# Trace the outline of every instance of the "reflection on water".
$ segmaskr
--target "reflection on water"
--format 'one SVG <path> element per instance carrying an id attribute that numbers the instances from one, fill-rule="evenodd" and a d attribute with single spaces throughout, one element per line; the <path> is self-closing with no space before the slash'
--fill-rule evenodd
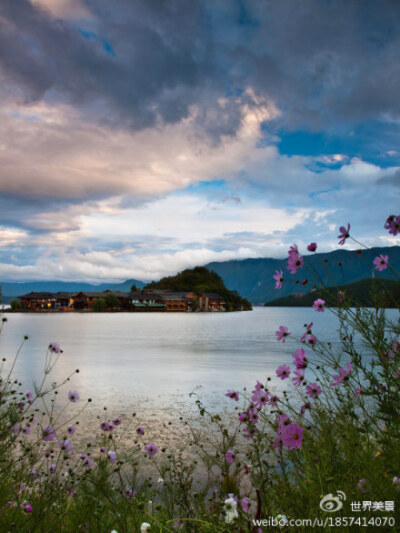
<path id="1" fill-rule="evenodd" d="M 337 342 L 337 319 L 330 312 L 316 313 L 313 309 L 287 308 L 256 308 L 251 312 L 215 314 L 187 313 L 167 314 L 163 313 L 65 314 L 10 314 L 0 341 L 1 357 L 12 358 L 24 334 L 29 336 L 15 369 L 15 374 L 27 387 L 41 378 L 46 349 L 50 341 L 58 341 L 64 351 L 54 372 L 53 380 L 59 381 L 79 367 L 80 372 L 66 388 L 78 390 L 82 398 L 92 397 L 95 405 L 124 410 L 145 409 L 160 409 L 178 413 L 187 405 L 188 394 L 198 386 L 202 387 L 202 396 L 210 407 L 225 408 L 229 400 L 223 395 L 228 388 L 251 388 L 257 380 L 265 381 L 268 376 L 274 377 L 278 364 L 291 363 L 291 354 L 298 346 L 289 339 L 284 344 L 276 341 L 275 332 L 281 324 L 288 326 L 291 332 L 298 337 L 302 335 L 305 323 L 314 322 L 313 332 L 317 337 L 333 343 Z M 282 387 L 282 382 L 274 378 L 275 387 Z"/>

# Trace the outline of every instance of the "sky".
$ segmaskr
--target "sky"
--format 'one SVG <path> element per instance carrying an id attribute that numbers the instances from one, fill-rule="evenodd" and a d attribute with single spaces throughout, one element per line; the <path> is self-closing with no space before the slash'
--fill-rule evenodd
<path id="1" fill-rule="evenodd" d="M 286 257 L 288 246 L 296 242 L 303 251 L 309 242 L 317 242 L 320 251 L 336 250 L 339 225 L 351 223 L 351 234 L 368 246 L 391 246 L 399 243 L 382 228 L 388 215 L 400 213 L 400 3 L 396 0 L 112 0 L 0 0 L 0 281 L 49 280 L 115 282 L 127 279 L 152 280 L 213 261 L 259 257 Z"/>

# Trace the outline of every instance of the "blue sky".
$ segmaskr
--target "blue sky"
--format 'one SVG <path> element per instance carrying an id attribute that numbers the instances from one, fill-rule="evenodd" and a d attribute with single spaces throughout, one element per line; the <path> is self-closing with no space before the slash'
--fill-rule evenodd
<path id="1" fill-rule="evenodd" d="M 388 215 L 398 213 L 400 185 L 400 65 L 397 57 L 400 44 L 400 7 L 398 1 L 318 0 L 295 1 L 197 0 L 114 0 L 2 0 L 0 12 L 0 280 L 60 279 L 99 282 L 133 278 L 149 280 L 206 262 L 253 257 L 284 257 L 290 243 L 305 248 L 310 241 L 318 241 L 320 251 L 336 249 L 338 227 L 350 221 L 355 236 L 367 244 L 381 246 L 398 244 L 382 227 Z"/>

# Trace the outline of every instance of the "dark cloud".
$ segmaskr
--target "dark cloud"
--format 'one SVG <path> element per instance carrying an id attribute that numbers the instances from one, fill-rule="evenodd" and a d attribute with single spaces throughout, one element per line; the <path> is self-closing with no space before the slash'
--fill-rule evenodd
<path id="1" fill-rule="evenodd" d="M 110 123 L 127 123 L 133 130 L 153 125 L 160 120 L 171 124 L 188 116 L 189 105 L 197 104 L 204 110 L 197 118 L 212 137 L 233 133 L 238 127 L 239 108 L 234 106 L 235 96 L 250 85 L 260 94 L 271 96 L 283 111 L 282 119 L 287 125 L 310 124 L 317 128 L 345 120 L 361 120 L 385 113 L 398 116 L 400 109 L 398 93 L 400 74 L 398 55 L 400 43 L 400 6 L 398 1 L 312 0 L 279 2 L 272 0 L 257 2 L 230 0 L 195 0 L 123 1 L 87 0 L 86 5 L 93 15 L 90 23 L 82 21 L 82 29 L 77 22 L 58 20 L 24 0 L 2 0 L 0 7 L 0 66 L 3 85 L 27 101 L 63 99 Z M 213 113 L 213 99 L 229 95 L 231 108 Z"/>

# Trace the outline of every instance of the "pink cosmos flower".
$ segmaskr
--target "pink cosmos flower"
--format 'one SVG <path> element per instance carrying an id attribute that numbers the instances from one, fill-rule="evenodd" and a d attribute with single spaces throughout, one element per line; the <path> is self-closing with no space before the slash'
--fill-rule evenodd
<path id="1" fill-rule="evenodd" d="M 317 342 L 317 338 L 313 335 L 309 335 L 306 340 L 306 343 L 310 345 L 311 346 L 315 346 Z"/>
<path id="2" fill-rule="evenodd" d="M 292 381 L 295 386 L 300 386 L 303 380 L 304 380 L 305 370 L 303 369 L 298 369 L 294 371 L 294 373 L 296 377 L 291 379 L 293 380 Z"/>
<path id="3" fill-rule="evenodd" d="M 28 503 L 23 506 L 23 508 L 24 512 L 30 514 L 33 512 L 33 508 L 31 504 Z"/>
<path id="4" fill-rule="evenodd" d="M 156 445 L 152 442 L 145 446 L 144 445 L 144 450 L 146 451 L 149 456 L 154 456 L 158 451 L 158 449 Z"/>
<path id="5" fill-rule="evenodd" d="M 239 393 L 236 391 L 232 390 L 228 390 L 226 394 L 224 395 L 236 401 L 239 401 Z"/>
<path id="6" fill-rule="evenodd" d="M 263 383 L 258 380 L 257 381 L 255 386 L 255 390 L 258 390 L 256 391 L 263 389 L 264 387 Z"/>
<path id="7" fill-rule="evenodd" d="M 303 267 L 304 263 L 302 256 L 292 253 L 294 254 L 289 255 L 287 268 L 290 272 L 291 274 L 295 274 L 299 268 Z"/>
<path id="8" fill-rule="evenodd" d="M 395 236 L 399 233 L 400 233 L 400 216 L 390 215 L 386 221 L 385 226 L 384 224 L 385 229 L 389 230 L 389 233 Z"/>
<path id="9" fill-rule="evenodd" d="M 389 257 L 386 255 L 380 254 L 382 255 L 377 256 L 373 261 L 376 270 L 381 271 L 385 270 L 388 266 Z"/>
<path id="10" fill-rule="evenodd" d="M 276 281 L 275 285 L 275 289 L 281 289 L 282 287 L 282 282 L 284 281 L 283 276 L 283 272 L 281 269 L 280 271 L 276 270 L 275 275 L 273 275 L 273 279 L 277 280 Z"/>
<path id="11" fill-rule="evenodd" d="M 312 398 L 316 398 L 322 393 L 322 389 L 321 388 L 317 383 L 314 382 L 309 384 L 306 387 L 306 394 Z"/>
<path id="12" fill-rule="evenodd" d="M 132 489 L 128 483 L 125 488 L 125 492 L 124 493 L 125 497 L 130 498 L 134 497 L 135 496 L 137 492 L 133 490 Z"/>
<path id="13" fill-rule="evenodd" d="M 76 391 L 69 391 L 68 395 L 68 399 L 72 402 L 74 403 L 78 401 L 80 398 L 80 396 L 78 392 Z"/>
<path id="14" fill-rule="evenodd" d="M 136 430 L 136 433 L 139 435 L 144 435 L 144 427 L 139 425 Z"/>
<path id="15" fill-rule="evenodd" d="M 273 395 L 269 400 L 268 404 L 269 403 L 271 407 L 277 407 L 279 401 L 279 397 L 277 395 Z"/>
<path id="16" fill-rule="evenodd" d="M 236 455 L 234 451 L 232 450 L 227 450 L 226 454 L 225 455 L 226 462 L 229 464 L 232 464 L 235 460 Z"/>
<path id="17" fill-rule="evenodd" d="M 308 359 L 307 359 L 305 350 L 302 348 L 298 348 L 295 353 L 292 354 L 293 359 L 294 358 L 293 362 L 297 369 L 303 369 L 307 368 L 308 364 Z"/>
<path id="18" fill-rule="evenodd" d="M 251 504 L 250 500 L 248 497 L 244 497 L 240 500 L 241 506 L 243 511 L 247 513 L 250 512 L 250 508 Z"/>
<path id="19" fill-rule="evenodd" d="M 55 430 L 51 425 L 47 425 L 47 426 L 43 428 L 42 433 L 42 439 L 45 441 L 52 441 L 56 438 L 56 434 Z"/>
<path id="20" fill-rule="evenodd" d="M 249 415 L 247 411 L 240 413 L 238 417 L 240 422 L 247 422 L 249 419 Z"/>
<path id="21" fill-rule="evenodd" d="M 342 245 L 345 243 L 346 239 L 350 237 L 349 231 L 350 231 L 350 226 L 349 222 L 346 229 L 343 225 L 339 229 L 340 234 L 338 236 L 339 239 L 341 239 L 338 244 L 341 245 Z"/>
<path id="22" fill-rule="evenodd" d="M 80 457 L 80 458 L 83 462 L 84 465 L 88 468 L 92 468 L 93 464 L 93 460 L 90 456 L 85 454 L 81 454 Z"/>
<path id="23" fill-rule="evenodd" d="M 65 440 L 60 440 L 58 443 L 59 448 L 64 451 L 66 452 L 70 452 L 71 451 L 73 447 L 72 442 L 68 439 L 63 439 Z"/>
<path id="24" fill-rule="evenodd" d="M 283 428 L 281 435 L 284 446 L 288 447 L 289 449 L 300 448 L 302 443 L 303 433 L 303 428 L 295 423 L 291 423 Z"/>
<path id="25" fill-rule="evenodd" d="M 256 426 L 252 425 L 251 427 L 247 427 L 243 428 L 242 432 L 244 437 L 247 439 L 250 439 L 256 435 L 259 431 Z"/>
<path id="26" fill-rule="evenodd" d="M 308 282 L 308 279 L 305 279 L 301 281 L 301 285 L 305 286 Z"/>
<path id="27" fill-rule="evenodd" d="M 339 368 L 339 374 L 333 376 L 334 380 L 331 384 L 331 386 L 337 386 L 341 384 L 344 380 L 350 373 L 352 369 L 352 367 L 351 362 L 347 363 L 347 370 L 343 368 Z"/>
<path id="28" fill-rule="evenodd" d="M 357 386 L 354 391 L 355 396 L 361 396 L 361 395 L 365 390 L 366 389 L 362 386 Z"/>
<path id="29" fill-rule="evenodd" d="M 326 303 L 323 299 L 318 299 L 313 303 L 312 307 L 318 312 L 324 312 Z"/>
<path id="30" fill-rule="evenodd" d="M 300 341 L 303 342 L 305 340 L 306 336 L 311 334 L 312 332 L 312 330 L 313 322 L 312 322 L 306 326 L 306 330 L 302 337 L 301 337 Z"/>
<path id="31" fill-rule="evenodd" d="M 301 406 L 300 411 L 300 416 L 302 416 L 303 417 L 306 410 L 307 409 L 311 409 L 311 405 L 310 402 L 307 402 Z"/>
<path id="32" fill-rule="evenodd" d="M 276 416 L 276 421 L 278 425 L 277 432 L 280 433 L 285 426 L 290 424 L 292 422 L 291 421 L 287 414 L 279 415 L 278 413 Z"/>
<path id="33" fill-rule="evenodd" d="M 263 389 L 259 389 L 258 391 L 257 389 L 253 391 L 253 394 L 251 400 L 252 402 L 256 407 L 260 409 L 268 403 L 269 397 L 269 393 Z"/>
<path id="34" fill-rule="evenodd" d="M 107 455 L 110 463 L 114 464 L 116 461 L 117 456 L 115 451 L 110 450 Z"/>
<path id="35" fill-rule="evenodd" d="M 287 327 L 281 325 L 279 328 L 279 330 L 275 332 L 275 334 L 277 338 L 278 341 L 282 341 L 284 343 L 286 339 L 286 337 L 290 335 L 291 333 L 289 332 Z"/>
<path id="36" fill-rule="evenodd" d="M 311 243 L 307 246 L 307 250 L 311 252 L 312 252 L 316 251 L 317 247 L 317 244 L 315 243 Z"/>
<path id="37" fill-rule="evenodd" d="M 289 256 L 294 255 L 299 255 L 298 246 L 295 244 L 294 244 L 289 247 L 288 254 Z"/>
<path id="38" fill-rule="evenodd" d="M 258 423 L 259 419 L 258 413 L 257 412 L 250 408 L 247 410 L 249 422 L 254 425 Z"/>
<path id="39" fill-rule="evenodd" d="M 49 349 L 52 353 L 56 353 L 57 354 L 61 352 L 61 350 L 60 345 L 56 342 L 51 342 L 49 345 Z"/>
<path id="40" fill-rule="evenodd" d="M 290 368 L 286 365 L 280 365 L 277 369 L 276 371 L 276 375 L 282 380 L 283 380 L 289 377 L 290 373 Z"/>

